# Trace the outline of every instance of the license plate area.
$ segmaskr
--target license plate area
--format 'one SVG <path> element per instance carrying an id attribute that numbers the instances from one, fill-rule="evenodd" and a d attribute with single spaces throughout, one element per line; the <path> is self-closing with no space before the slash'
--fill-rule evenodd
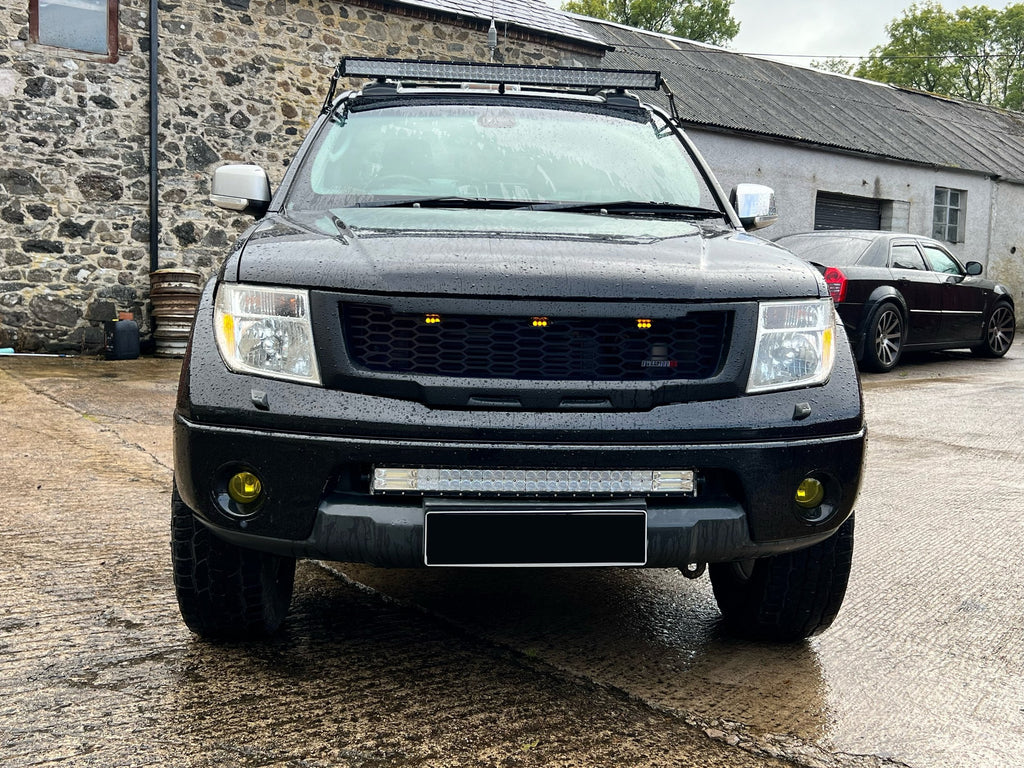
<path id="1" fill-rule="evenodd" d="M 546 567 L 641 566 L 646 564 L 647 546 L 646 506 L 642 501 L 620 500 L 607 504 L 598 503 L 550 506 L 545 504 L 487 502 L 459 503 L 427 499 L 424 503 L 424 561 L 427 566 L 466 567 Z"/>

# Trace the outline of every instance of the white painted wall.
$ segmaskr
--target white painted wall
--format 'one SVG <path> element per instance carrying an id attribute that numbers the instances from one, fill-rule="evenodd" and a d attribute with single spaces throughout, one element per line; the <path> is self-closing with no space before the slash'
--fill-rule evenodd
<path id="1" fill-rule="evenodd" d="M 813 229 L 816 192 L 820 191 L 907 203 L 907 231 L 931 236 L 935 186 L 967 190 L 965 242 L 948 245 L 960 258 L 987 264 L 990 247 L 990 220 L 995 184 L 985 177 L 975 174 L 931 169 L 821 150 L 803 148 L 770 141 L 759 141 L 723 134 L 690 130 L 690 135 L 726 190 L 743 181 L 765 184 L 775 189 L 779 220 L 776 225 L 759 233 L 770 239 L 789 234 Z M 1020 239 L 1024 241 L 1023 225 Z"/>
<path id="2" fill-rule="evenodd" d="M 1019 323 L 1024 315 L 1024 185 L 1002 182 L 995 185 L 995 204 L 991 219 L 989 261 L 986 273 L 990 278 L 1003 283 L 1010 289 L 1018 303 L 1017 313 Z"/>
<path id="3" fill-rule="evenodd" d="M 983 263 L 986 277 L 1006 284 L 1018 303 L 1018 324 L 1024 325 L 1024 185 L 997 181 L 978 174 L 928 168 L 785 144 L 692 129 L 688 132 L 727 192 L 739 182 L 762 183 L 775 189 L 779 220 L 775 225 L 756 234 L 769 239 L 813 229 L 815 198 L 818 191 L 906 202 L 906 230 L 931 237 L 935 186 L 967 190 L 965 242 L 946 245 L 963 260 Z"/>

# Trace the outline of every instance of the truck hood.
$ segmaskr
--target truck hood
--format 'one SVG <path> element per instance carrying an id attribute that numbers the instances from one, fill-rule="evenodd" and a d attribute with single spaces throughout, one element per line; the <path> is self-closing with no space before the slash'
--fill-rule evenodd
<path id="1" fill-rule="evenodd" d="M 268 216 L 245 234 L 225 265 L 224 278 L 249 283 L 289 285 L 348 292 L 417 295 L 699 301 L 826 296 L 820 273 L 779 246 L 712 222 L 552 211 L 389 208 L 346 208 L 328 212 Z"/>

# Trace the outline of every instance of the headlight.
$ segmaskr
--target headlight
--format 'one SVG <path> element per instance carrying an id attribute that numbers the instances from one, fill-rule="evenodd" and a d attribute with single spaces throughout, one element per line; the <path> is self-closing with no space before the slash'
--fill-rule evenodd
<path id="1" fill-rule="evenodd" d="M 221 284 L 218 289 L 215 305 L 215 330 L 218 347 L 227 366 L 234 371 L 307 383 L 320 384 L 309 314 L 309 299 L 307 291 L 234 284 Z"/>
<path id="2" fill-rule="evenodd" d="M 764 302 L 759 305 L 757 338 L 751 370 L 746 391 L 750 393 L 801 387 L 822 383 L 830 376 L 834 361 L 835 331 L 835 312 L 830 298 L 821 300 Z"/>

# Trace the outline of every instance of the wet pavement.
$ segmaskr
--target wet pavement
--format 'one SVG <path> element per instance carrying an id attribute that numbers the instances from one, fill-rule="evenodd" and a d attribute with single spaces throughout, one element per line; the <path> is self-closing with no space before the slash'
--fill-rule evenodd
<path id="1" fill-rule="evenodd" d="M 1024 587 L 1018 571 L 1024 536 L 1024 350 L 1002 361 L 987 361 L 956 353 L 918 356 L 889 375 L 864 376 L 870 433 L 867 470 L 859 503 L 854 568 L 846 603 L 833 629 L 806 643 L 778 646 L 739 642 L 722 635 L 708 579 L 690 581 L 671 570 L 528 570 L 388 571 L 353 565 L 304 563 L 299 568 L 292 612 L 281 636 L 260 644 L 218 645 L 200 642 L 179 622 L 169 567 L 170 423 L 178 362 L 0 357 L 0 591 L 0 764 L 125 766 L 784 766 L 1018 767 L 1024 750 Z"/>

